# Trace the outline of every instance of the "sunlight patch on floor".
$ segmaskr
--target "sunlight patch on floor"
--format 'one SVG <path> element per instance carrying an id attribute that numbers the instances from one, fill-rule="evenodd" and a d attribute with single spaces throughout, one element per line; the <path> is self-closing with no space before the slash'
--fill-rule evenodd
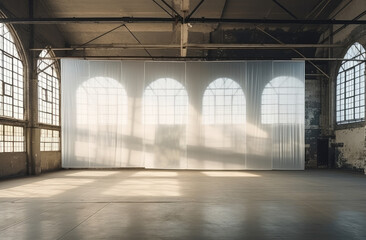
<path id="1" fill-rule="evenodd" d="M 49 179 L 35 182 L 14 187 L 4 189 L 0 190 L 0 198 L 10 198 L 14 197 L 29 198 L 43 198 L 52 197 L 56 195 L 61 194 L 69 190 L 76 188 L 85 184 L 88 184 L 95 181 L 92 179 L 66 178 L 52 178 L 54 179 Z"/>
<path id="2" fill-rule="evenodd" d="M 178 176 L 177 172 L 169 171 L 140 171 L 142 172 L 138 172 L 132 175 L 132 177 L 174 177 Z"/>
<path id="3" fill-rule="evenodd" d="M 66 176 L 77 177 L 100 177 L 113 175 L 118 173 L 120 171 L 102 171 L 96 170 L 98 171 L 82 171 L 74 173 L 67 174 Z"/>
<path id="4" fill-rule="evenodd" d="M 255 174 L 246 172 L 242 172 L 224 171 L 205 171 L 200 173 L 207 175 L 205 176 L 216 177 L 260 177 L 260 175 Z"/>

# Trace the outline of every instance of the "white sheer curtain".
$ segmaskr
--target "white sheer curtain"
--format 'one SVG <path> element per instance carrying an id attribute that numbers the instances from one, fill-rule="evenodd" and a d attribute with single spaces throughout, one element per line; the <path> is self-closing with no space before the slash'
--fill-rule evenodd
<path id="1" fill-rule="evenodd" d="M 62 59 L 62 151 L 63 167 L 138 167 L 172 169 L 275 169 L 293 170 L 304 169 L 304 62 L 274 61 L 208 62 L 153 62 L 131 61 L 91 61 Z"/>
<path id="2" fill-rule="evenodd" d="M 188 113 L 188 96 L 185 86 L 186 82 L 185 75 L 185 63 L 179 62 L 160 63 L 158 62 L 145 62 L 145 84 L 143 96 L 143 109 L 144 113 L 143 118 L 144 130 L 144 153 L 145 167 L 150 168 L 179 169 L 183 169 L 187 168 L 186 155 L 187 148 L 186 143 L 186 128 Z"/>
<path id="3" fill-rule="evenodd" d="M 191 101 L 192 108 L 196 110 L 190 113 L 191 120 L 189 123 L 192 130 L 189 135 L 189 141 L 187 154 L 188 158 L 188 168 L 193 169 L 245 169 L 246 154 L 246 145 L 245 141 L 246 137 L 246 99 L 244 90 L 245 88 L 245 62 L 189 62 L 187 65 L 187 85 L 189 89 L 189 98 L 195 98 Z"/>
<path id="4" fill-rule="evenodd" d="M 134 139 L 132 132 L 133 127 L 130 122 L 139 123 L 132 121 L 134 112 L 130 110 L 137 105 L 128 98 L 127 91 L 133 92 L 133 88 L 125 88 L 130 85 L 126 80 L 126 74 L 122 72 L 122 62 L 96 61 L 78 61 L 62 60 L 62 79 L 66 79 L 62 83 L 62 105 L 61 110 L 62 118 L 62 165 L 66 168 L 99 168 L 141 166 L 142 161 L 138 158 L 142 156 L 133 153 L 142 151 L 142 144 Z M 134 84 L 139 83 L 135 79 Z M 133 106 L 128 106 L 129 102 Z"/>

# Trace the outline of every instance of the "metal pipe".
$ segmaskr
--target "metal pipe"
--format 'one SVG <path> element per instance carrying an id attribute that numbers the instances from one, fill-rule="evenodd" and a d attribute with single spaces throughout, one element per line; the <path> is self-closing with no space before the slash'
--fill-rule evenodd
<path id="1" fill-rule="evenodd" d="M 162 6 L 157 2 L 155 1 L 157 0 L 151 0 L 157 5 L 170 16 L 173 18 L 175 17 Z"/>
<path id="2" fill-rule="evenodd" d="M 327 0 L 322 0 L 309 12 L 311 13 L 308 13 L 305 17 L 305 19 L 309 19 L 309 18 L 313 13 L 314 15 L 314 12 Z M 330 19 L 332 19 L 331 17 Z"/>
<path id="3" fill-rule="evenodd" d="M 311 58 L 305 57 L 307 58 L 292 58 L 292 60 L 299 60 L 316 61 L 351 61 L 362 62 L 366 62 L 366 60 L 364 59 L 355 59 L 339 58 Z"/>
<path id="4" fill-rule="evenodd" d="M 185 22 L 189 21 L 189 20 L 191 17 L 197 10 L 205 0 L 201 0 L 197 5 L 192 11 L 185 19 Z"/>
<path id="5" fill-rule="evenodd" d="M 366 24 L 366 20 L 336 20 L 332 19 L 322 20 L 313 20 L 295 19 L 291 20 L 285 19 L 229 19 L 225 18 L 221 19 L 217 18 L 192 18 L 188 21 L 191 23 L 236 23 L 259 24 L 293 24 L 316 25 L 326 25 L 347 24 L 351 25 L 360 24 Z"/>
<path id="6" fill-rule="evenodd" d="M 182 16 L 171 6 L 164 0 L 160 0 L 170 9 L 181 19 L 182 19 Z"/>
<path id="7" fill-rule="evenodd" d="M 332 32 L 333 33 L 321 41 L 321 43 L 323 43 L 329 39 L 329 38 L 334 36 L 344 29 L 349 25 L 351 24 L 344 24 L 344 25 L 340 27 L 336 30 Z M 365 15 L 366 15 L 366 10 L 364 11 L 353 19 L 352 21 L 356 21 Z"/>
<path id="8" fill-rule="evenodd" d="M 256 28 L 268 36 L 276 41 L 280 44 L 283 44 L 283 42 L 278 39 L 257 26 Z M 329 79 L 330 78 L 328 74 L 325 73 L 322 69 L 312 62 L 313 61 L 308 60 L 308 62 L 312 65 L 320 72 Z M 305 58 L 307 57 L 304 55 L 296 49 L 294 48 L 292 48 L 292 50 L 302 57 Z"/>
<path id="9" fill-rule="evenodd" d="M 102 37 L 124 26 L 126 25 L 124 24 L 122 24 L 112 29 L 107 31 L 107 32 L 101 34 L 88 41 L 84 43 L 79 46 L 80 47 L 84 46 Z"/>
<path id="10" fill-rule="evenodd" d="M 258 59 L 254 58 L 253 59 L 226 57 L 214 57 L 192 56 L 183 57 L 177 56 L 156 56 L 152 57 L 146 56 L 69 56 L 65 57 L 54 57 L 42 58 L 38 57 L 38 59 L 91 59 L 89 60 L 96 59 L 106 59 L 104 60 L 113 59 L 120 60 L 127 59 L 132 60 L 130 59 L 139 60 L 162 60 L 166 59 L 176 61 L 174 60 L 179 60 L 184 61 L 192 59 L 196 60 L 211 61 L 223 60 L 228 61 L 246 61 L 269 60 L 276 60 L 281 61 L 285 60 L 302 61 L 351 61 L 366 62 L 366 60 L 351 59 L 335 58 L 304 58 L 278 59 L 268 58 L 264 59 L 262 58 Z M 320 74 L 323 75 L 325 74 Z"/>
<path id="11" fill-rule="evenodd" d="M 282 9 L 295 19 L 298 19 L 295 15 L 284 6 L 276 0 L 271 0 L 275 3 Z"/>
<path id="12" fill-rule="evenodd" d="M 131 35 L 139 44 L 141 47 L 142 43 L 141 42 L 132 31 L 128 28 L 126 24 L 123 24 L 128 31 Z M 152 57 L 152 56 L 148 50 L 147 49 L 143 47 L 143 48 L 147 54 L 151 57 Z"/>
<path id="13" fill-rule="evenodd" d="M 189 44 L 186 46 L 192 49 L 275 49 L 308 48 L 341 48 L 345 46 L 338 44 Z M 165 45 L 161 44 L 157 45 L 141 44 L 142 45 L 130 44 L 113 44 L 111 45 L 98 45 L 80 46 L 76 46 L 57 48 L 52 48 L 53 51 L 73 51 L 96 50 L 104 50 L 127 49 L 179 49 L 180 45 L 176 44 L 170 45 Z M 38 48 L 34 48 L 30 51 L 40 51 L 44 49 Z"/>
<path id="14" fill-rule="evenodd" d="M 58 24 L 81 23 L 121 23 L 174 23 L 178 21 L 182 22 L 183 19 L 164 18 L 152 17 L 75 17 L 73 18 L 1 18 L 0 23 L 17 24 Z M 190 18 L 187 23 L 208 23 L 212 24 L 223 23 L 231 23 L 254 24 L 287 24 L 291 25 L 295 24 L 314 25 L 329 25 L 342 24 L 353 25 L 366 24 L 366 20 L 361 20 L 357 19 L 351 20 L 336 20 L 332 19 L 320 20 L 292 19 L 294 20 L 284 19 L 240 19 L 218 18 L 206 18 Z"/>
<path id="15" fill-rule="evenodd" d="M 344 6 L 337 11 L 334 15 L 329 18 L 332 19 L 334 18 L 348 6 L 349 6 L 349 4 L 354 0 L 349 0 Z"/>

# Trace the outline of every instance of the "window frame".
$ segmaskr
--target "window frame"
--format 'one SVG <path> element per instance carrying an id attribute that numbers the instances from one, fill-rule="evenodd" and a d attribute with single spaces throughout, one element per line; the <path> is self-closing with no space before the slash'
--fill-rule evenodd
<path id="1" fill-rule="evenodd" d="M 0 34 L 0 41 L 2 44 L 0 47 L 0 60 L 2 64 L 0 68 L 0 73 L 2 77 L 0 82 L 1 88 L 0 101 L 0 105 L 2 105 L 2 109 L 0 113 L 0 119 L 21 122 L 26 122 L 26 107 L 25 109 L 26 101 L 26 69 L 26 64 L 21 45 L 16 33 L 11 26 L 0 22 L 1 29 L 7 30 L 6 34 Z M 13 53 L 8 52 L 9 49 L 5 49 L 5 43 L 6 41 L 11 45 L 6 47 L 13 51 Z M 6 86 L 8 86 L 12 89 L 10 94 L 6 94 Z M 8 113 L 10 110 L 11 115 L 4 113 L 6 112 L 5 108 L 12 109 L 7 111 Z M 11 83 L 6 82 L 6 78 L 10 78 Z M 5 72 L 9 72 L 11 74 L 5 77 Z M 5 103 L 7 98 L 11 103 Z M 4 35 L 9 34 L 8 38 Z M 4 59 L 7 58 L 9 62 Z M 1 12 L 0 17 L 2 17 Z"/>
<path id="2" fill-rule="evenodd" d="M 186 125 L 188 122 L 189 98 L 187 90 L 183 83 L 173 78 L 167 77 L 161 77 L 163 78 L 158 78 L 148 84 L 145 88 L 143 94 L 143 125 Z M 160 104 L 162 98 L 173 98 L 173 104 L 169 104 L 169 103 L 166 99 L 164 104 Z M 164 81 L 164 85 L 157 88 L 153 86 L 161 83 L 158 81 Z M 170 106 L 172 107 L 174 112 L 171 114 L 167 113 Z M 169 80 L 174 86 L 174 87 L 169 86 Z M 159 94 L 155 92 L 164 92 L 164 94 Z M 166 94 L 170 91 L 175 94 Z M 157 104 L 151 104 L 152 101 Z M 153 113 L 147 113 L 149 112 L 155 112 Z M 148 118 L 151 121 L 147 121 Z M 172 122 L 168 121 L 172 119 Z M 183 93 L 182 95 L 178 93 Z M 152 111 L 155 109 L 157 111 Z"/>
<path id="3" fill-rule="evenodd" d="M 114 105 L 117 109 L 119 105 L 120 109 L 116 114 L 116 110 L 112 115 L 109 109 L 106 111 L 102 111 L 107 109 L 104 103 L 93 107 L 92 112 L 98 116 L 93 121 L 93 123 L 100 121 L 105 125 L 114 124 L 116 120 L 113 118 L 117 118 L 121 117 L 123 119 L 120 120 L 122 125 L 127 125 L 129 120 L 129 103 L 128 94 L 126 88 L 124 84 L 111 77 L 92 77 L 80 84 L 76 91 L 76 110 L 78 113 L 76 117 L 76 122 L 79 127 L 85 127 L 89 124 L 91 124 L 87 117 L 91 110 L 89 108 L 90 104 L 88 98 L 91 98 L 91 95 L 94 99 L 98 99 L 104 97 L 105 93 L 102 91 L 107 91 L 108 92 L 107 96 L 109 96 L 106 101 L 108 106 L 111 101 L 110 97 L 117 97 L 117 101 L 115 105 Z M 107 87 L 102 86 L 102 87 L 98 85 L 98 81 L 107 81 Z M 88 94 L 88 92 L 93 92 L 92 94 Z"/>
<path id="4" fill-rule="evenodd" d="M 220 77 L 210 82 L 203 92 L 202 101 L 202 125 L 225 125 L 246 124 L 246 98 L 243 87 L 236 81 L 228 77 Z M 223 84 L 223 87 L 218 87 L 214 88 L 216 83 L 221 80 L 225 81 Z M 209 98 L 212 97 L 214 101 L 207 101 L 212 104 L 205 104 L 205 98 Z M 235 93 L 227 95 L 225 93 L 231 89 L 235 89 Z M 219 97 L 223 97 L 223 103 L 218 105 L 217 101 Z M 235 105 L 233 100 L 238 98 L 244 98 Z M 230 97 L 230 104 L 226 104 L 226 97 Z M 206 110 L 208 113 L 211 107 L 213 114 L 205 114 Z M 229 87 L 225 86 L 227 80 L 231 82 Z M 230 121 L 227 121 L 226 116 L 230 116 Z M 222 110 L 221 113 L 218 113 L 220 108 L 221 106 Z M 214 119 L 206 119 L 210 116 Z M 224 94 L 217 94 L 221 91 Z M 234 88 L 231 87 L 234 83 Z M 236 111 L 233 110 L 237 107 Z M 231 112 L 228 115 L 227 112 Z M 207 93 L 211 92 L 211 94 Z"/>
<path id="5" fill-rule="evenodd" d="M 26 124 L 28 120 L 27 118 L 27 114 L 29 110 L 26 108 L 27 102 L 28 89 L 26 87 L 28 84 L 28 76 L 27 74 L 28 64 L 24 49 L 18 36 L 12 25 L 4 23 L 1 23 L 3 28 L 5 28 L 10 37 L 12 45 L 13 54 L 9 54 L 2 45 L 0 51 L 3 56 L 11 57 L 12 68 L 12 72 L 11 76 L 12 80 L 11 88 L 12 93 L 6 95 L 11 96 L 12 100 L 12 117 L 6 116 L 4 114 L 0 115 L 0 125 L 6 126 L 10 126 L 14 129 L 15 128 L 21 128 L 23 133 L 23 140 L 21 141 L 23 150 L 19 151 L 14 151 L 14 141 L 13 144 L 13 151 L 7 152 L 0 152 L 0 154 L 10 153 L 13 154 L 22 154 L 26 152 L 27 148 L 27 137 Z M 15 111 L 14 111 L 17 106 L 19 112 L 16 113 L 23 116 L 20 118 L 14 118 Z M 1 86 L 1 93 L 5 92 L 4 86 L 5 82 L 4 77 Z M 14 106 L 14 102 L 18 102 L 21 101 L 22 105 Z M 0 18 L 6 18 L 6 17 L 0 10 Z M 5 38 L 3 34 L 1 34 L 1 38 Z M 15 91 L 15 88 L 22 89 Z M 18 60 L 14 64 L 14 59 Z M 18 99 L 14 99 L 17 97 L 14 95 L 18 95 Z M 1 75 L 4 71 L 0 71 Z M 6 60 L 1 59 L 2 62 Z M 2 98 L 4 95 L 2 93 Z"/>
<path id="6" fill-rule="evenodd" d="M 298 118 L 299 114 L 297 106 L 299 105 L 298 101 L 299 97 L 299 94 L 296 90 L 294 94 L 294 89 L 303 89 L 302 94 L 303 111 L 303 115 L 300 116 L 305 116 L 305 82 L 295 77 L 290 77 L 290 79 L 285 79 L 289 77 L 283 76 L 277 76 L 272 79 L 267 83 L 263 89 L 261 96 L 260 112 L 261 124 L 264 125 L 282 125 L 301 124 L 305 124 L 305 118 Z M 275 103 L 267 104 L 269 103 L 264 104 L 264 96 L 272 96 L 272 100 L 276 99 Z M 288 85 L 288 81 L 297 81 L 302 84 L 302 87 Z M 290 96 L 295 96 L 295 102 L 288 101 L 287 100 L 285 104 L 280 102 Z M 274 108 L 276 111 L 268 113 L 264 112 L 264 107 L 269 105 L 269 108 Z M 278 79 L 281 80 L 281 78 L 284 78 L 279 86 L 274 86 L 273 80 L 274 81 Z M 287 112 L 281 112 L 281 106 L 287 106 Z M 273 91 L 276 94 L 265 94 L 265 90 Z M 292 91 L 287 91 L 291 93 L 284 94 L 283 89 L 292 89 Z M 295 106 L 294 110 L 290 110 L 289 106 Z M 266 115 L 273 116 L 272 118 L 265 118 Z M 294 121 L 289 121 L 289 119 L 294 119 Z M 269 122 L 268 119 L 272 119 Z M 300 119 L 300 121 L 296 120 Z"/>
<path id="7" fill-rule="evenodd" d="M 57 129 L 49 129 L 43 128 L 41 129 L 40 130 L 40 151 L 43 152 L 54 152 L 61 151 L 61 131 Z M 47 149 L 46 151 L 46 144 L 51 144 L 51 149 Z M 52 137 L 48 136 L 48 135 L 49 132 L 51 132 Z M 57 149 L 54 149 L 54 145 L 57 144 Z M 59 136 L 54 136 L 55 131 L 56 132 L 58 133 L 57 135 Z M 43 134 L 45 131 L 47 134 L 45 137 Z M 53 141 L 56 139 L 58 141 Z M 52 140 L 49 140 L 50 139 Z"/>
<path id="8" fill-rule="evenodd" d="M 25 128 L 22 126 L 7 124 L 0 123 L 0 153 L 15 153 L 26 152 L 25 132 Z M 21 129 L 21 135 L 16 135 L 17 131 L 15 131 L 15 128 L 19 128 L 20 131 Z M 21 146 L 22 150 L 16 150 L 16 146 L 17 144 L 21 144 L 17 147 Z M 7 134 L 8 132 L 9 134 L 9 129 L 7 132 L 6 128 L 11 128 L 11 135 Z M 11 151 L 5 151 L 6 147 L 10 148 L 11 146 Z M 17 139 L 17 138 L 21 137 L 22 139 L 21 140 Z"/>
<path id="9" fill-rule="evenodd" d="M 49 60 L 53 62 L 49 64 L 43 69 L 39 69 L 42 59 L 42 58 L 46 57 L 50 58 L 54 58 L 55 56 L 53 52 L 50 47 L 46 47 L 39 55 L 37 63 L 37 88 L 38 96 L 37 94 L 38 108 L 38 121 L 39 125 L 46 126 L 52 126 L 57 128 L 61 128 L 61 81 L 59 69 L 59 65 L 57 60 Z M 47 107 L 45 105 L 45 111 L 40 109 L 42 100 L 45 104 L 51 104 L 51 112 L 47 111 Z M 46 121 L 41 120 L 41 114 L 51 115 L 50 123 L 47 119 Z M 58 86 L 56 87 L 53 86 L 53 82 L 51 85 L 51 90 L 47 88 L 49 82 L 55 79 L 57 82 Z M 46 75 L 43 78 L 46 84 L 46 88 L 40 86 L 40 76 Z M 46 70 L 51 67 L 52 74 L 47 73 Z M 43 51 L 47 51 L 44 57 L 40 57 Z M 50 101 L 48 94 L 51 93 L 51 99 Z M 56 96 L 55 90 L 59 92 Z M 55 97 L 56 102 L 53 101 Z M 45 97 L 43 98 L 43 92 Z M 46 62 L 43 64 L 47 64 Z"/>
<path id="10" fill-rule="evenodd" d="M 344 55 L 344 59 L 348 55 L 351 48 L 355 46 L 359 51 L 357 55 L 351 56 L 353 57 L 349 59 L 353 59 L 357 61 L 350 60 L 342 62 L 339 66 L 335 80 L 335 92 L 334 97 L 335 101 L 334 112 L 334 118 L 335 124 L 339 129 L 343 126 L 351 124 L 357 126 L 365 122 L 366 99 L 365 95 L 366 87 L 366 50 L 364 46 L 360 43 L 356 41 L 348 47 Z M 353 94 L 347 97 L 347 83 L 352 81 Z M 347 108 L 347 99 L 353 99 L 352 104 L 353 106 Z M 347 115 L 347 110 L 352 111 L 353 118 L 347 120 L 348 113 Z M 347 72 L 353 71 L 353 77 L 348 79 L 347 78 Z M 352 64 L 352 66 L 345 68 L 345 65 L 350 62 L 357 62 Z M 363 65 L 363 73 L 361 72 L 356 77 L 357 69 L 362 72 L 362 63 Z M 357 89 L 356 88 L 356 80 L 358 80 L 358 85 L 364 84 Z M 358 113 L 360 116 L 356 119 L 356 109 L 359 109 Z M 358 101 L 359 105 L 356 107 L 356 98 L 362 99 Z M 359 50 L 357 47 L 358 44 L 362 47 Z M 364 61 L 360 61 L 360 57 L 362 56 Z M 341 74 L 344 75 L 342 82 Z M 356 90 L 358 90 L 358 94 L 356 94 Z M 343 105 L 343 109 L 339 107 Z M 343 88 L 339 87 L 337 86 L 343 86 Z M 339 93 L 342 89 L 344 91 Z M 337 114 L 341 114 L 340 116 Z"/>

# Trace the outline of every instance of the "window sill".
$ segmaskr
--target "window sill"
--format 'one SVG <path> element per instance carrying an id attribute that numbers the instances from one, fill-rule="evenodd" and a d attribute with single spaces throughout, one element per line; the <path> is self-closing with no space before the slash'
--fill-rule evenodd
<path id="1" fill-rule="evenodd" d="M 356 128 L 365 127 L 365 120 L 361 120 L 363 121 L 351 123 L 341 124 L 336 124 L 335 126 L 335 130 L 341 130 L 345 129 Z"/>

